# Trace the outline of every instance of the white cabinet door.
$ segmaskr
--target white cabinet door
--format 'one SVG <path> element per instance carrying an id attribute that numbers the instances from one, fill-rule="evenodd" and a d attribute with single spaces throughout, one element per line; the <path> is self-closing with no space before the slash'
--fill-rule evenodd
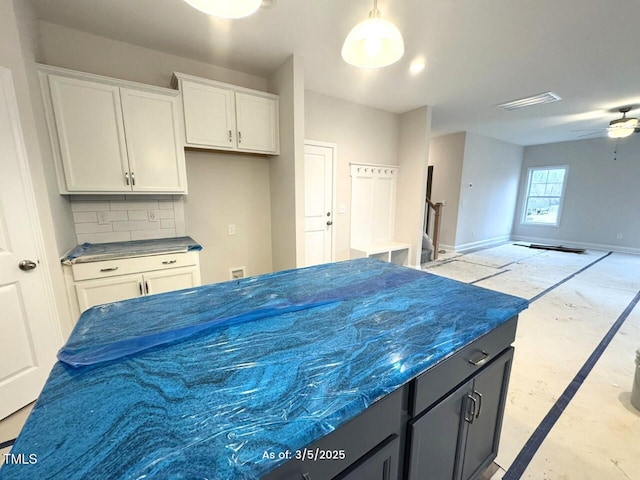
<path id="1" fill-rule="evenodd" d="M 260 96 L 236 92 L 236 104 L 238 148 L 240 150 L 277 153 L 279 141 L 278 136 L 278 101 L 274 99 Z"/>
<path id="2" fill-rule="evenodd" d="M 136 274 L 134 275 L 127 275 L 95 280 L 82 281 L 75 284 L 80 313 L 93 306 L 137 297 L 143 295 L 142 286 L 142 275 Z"/>
<path id="3" fill-rule="evenodd" d="M 132 190 L 137 191 L 178 193 L 186 191 L 186 175 L 182 133 L 179 122 L 178 97 L 137 90 L 121 88 L 120 92 L 128 153 Z"/>
<path id="4" fill-rule="evenodd" d="M 194 287 L 200 285 L 200 275 L 198 267 L 186 267 L 155 271 L 155 272 L 144 273 L 145 290 L 147 294 L 155 294 Z"/>
<path id="5" fill-rule="evenodd" d="M 193 82 L 183 81 L 181 87 L 185 120 L 186 144 L 194 146 L 208 146 L 232 150 L 236 148 L 236 122 L 234 100 L 234 92 L 231 90 L 204 85 Z"/>
<path id="6" fill-rule="evenodd" d="M 128 168 L 127 152 L 121 111 L 119 87 L 49 74 L 49 83 L 67 190 L 72 191 L 131 191 L 124 178 Z"/>

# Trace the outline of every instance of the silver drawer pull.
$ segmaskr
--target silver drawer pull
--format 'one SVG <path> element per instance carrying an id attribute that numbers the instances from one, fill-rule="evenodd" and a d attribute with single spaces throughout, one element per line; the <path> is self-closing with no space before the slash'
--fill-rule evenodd
<path id="1" fill-rule="evenodd" d="M 488 361 L 490 354 L 483 350 L 482 350 L 475 359 L 469 359 L 468 361 L 475 366 L 479 366 L 483 365 Z"/>
<path id="2" fill-rule="evenodd" d="M 109 268 L 104 268 L 100 269 L 100 272 L 109 272 L 118 270 L 118 267 L 107 267 Z"/>
<path id="3" fill-rule="evenodd" d="M 170 260 L 162 261 L 162 264 L 167 265 L 173 264 L 177 262 L 177 260 L 173 259 L 174 260 Z"/>

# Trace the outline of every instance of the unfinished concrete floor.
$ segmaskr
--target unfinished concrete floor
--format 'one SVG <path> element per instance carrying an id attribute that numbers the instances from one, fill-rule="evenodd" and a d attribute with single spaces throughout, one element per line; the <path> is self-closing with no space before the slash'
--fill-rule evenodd
<path id="1" fill-rule="evenodd" d="M 529 308 L 520 315 L 515 345 L 516 351 L 512 370 L 499 453 L 495 462 L 500 468 L 491 479 L 502 479 L 529 438 L 613 325 L 640 290 L 640 256 L 594 251 L 578 254 L 536 250 L 508 244 L 463 255 L 450 255 L 425 265 L 424 269 L 432 273 L 533 300 Z M 630 405 L 630 394 L 635 368 L 635 352 L 640 346 L 640 305 L 630 314 L 549 432 L 521 475 L 514 477 L 514 469 L 505 477 L 541 480 L 627 480 L 640 478 L 640 413 Z M 566 279 L 563 283 L 540 296 L 546 290 Z"/>

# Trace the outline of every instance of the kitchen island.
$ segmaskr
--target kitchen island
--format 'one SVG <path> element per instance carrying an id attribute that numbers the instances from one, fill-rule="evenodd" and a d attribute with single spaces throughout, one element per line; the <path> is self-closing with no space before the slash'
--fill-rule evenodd
<path id="1" fill-rule="evenodd" d="M 0 471 L 0 478 L 209 478 L 213 479 L 370 478 L 371 459 L 382 458 L 380 478 L 423 478 L 431 425 L 436 438 L 443 432 L 437 424 L 455 410 L 462 419 L 457 425 L 452 462 L 456 477 L 464 474 L 465 452 L 473 453 L 473 434 L 469 425 L 487 419 L 486 410 L 496 401 L 496 413 L 487 417 L 498 434 L 508 375 L 517 314 L 528 306 L 526 300 L 376 260 L 360 259 L 282 272 L 93 307 L 82 314 L 11 453 L 37 459 L 34 463 L 5 465 Z"/>

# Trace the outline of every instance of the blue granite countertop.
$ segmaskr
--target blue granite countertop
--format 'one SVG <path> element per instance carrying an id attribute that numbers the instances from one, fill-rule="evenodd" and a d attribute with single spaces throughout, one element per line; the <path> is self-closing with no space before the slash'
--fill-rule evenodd
<path id="1" fill-rule="evenodd" d="M 91 243 L 85 243 L 77 246 L 73 249 L 65 254 L 61 260 L 65 264 L 81 263 L 107 260 L 117 258 L 124 258 L 165 253 L 185 252 L 195 250 L 197 251 L 202 250 L 202 246 L 194 241 L 191 237 L 186 236 L 182 237 L 154 239 L 93 244 Z"/>
<path id="2" fill-rule="evenodd" d="M 427 369 L 513 317 L 529 305 L 526 300 L 376 260 L 362 259 L 281 272 L 94 307 L 84 312 L 58 358 L 65 359 L 56 364 L 11 453 L 37 456 L 37 464 L 4 466 L 0 471 L 1 479 L 171 478 L 258 479 L 284 461 L 263 458 L 264 452 L 294 451 L 316 441 Z"/>

